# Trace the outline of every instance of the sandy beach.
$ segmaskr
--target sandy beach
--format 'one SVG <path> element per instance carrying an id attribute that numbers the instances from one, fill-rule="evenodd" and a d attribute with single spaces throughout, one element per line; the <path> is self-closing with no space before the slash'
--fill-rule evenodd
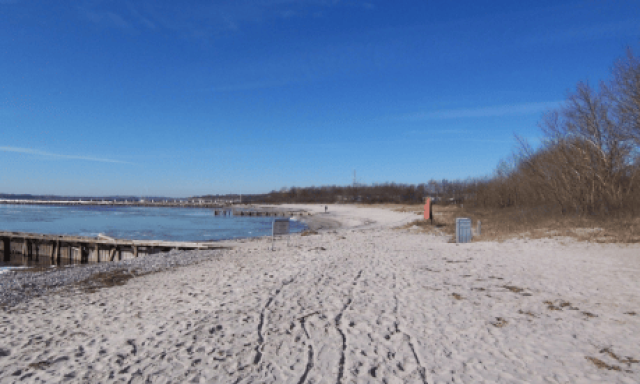
<path id="1" fill-rule="evenodd" d="M 270 239 L 249 239 L 224 243 L 234 248 L 224 251 L 200 251 L 197 263 L 133 278 L 122 285 L 92 291 L 68 289 L 35 298 L 0 311 L 0 382 L 141 383 L 526 383 L 640 383 L 640 245 L 580 243 L 568 238 L 451 244 L 448 238 L 397 227 L 419 218 L 413 213 L 403 213 L 385 209 L 330 205 L 326 215 L 322 205 L 294 206 L 318 212 L 307 224 L 319 233 L 277 241 L 272 252 Z"/>

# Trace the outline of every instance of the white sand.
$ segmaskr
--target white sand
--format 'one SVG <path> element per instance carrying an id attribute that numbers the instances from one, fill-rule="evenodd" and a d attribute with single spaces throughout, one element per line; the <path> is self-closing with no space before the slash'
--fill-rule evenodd
<path id="1" fill-rule="evenodd" d="M 375 209 L 331 206 L 328 218 L 343 224 L 337 232 L 293 238 L 290 248 L 281 240 L 272 253 L 266 240 L 248 241 L 226 255 L 200 264 L 131 279 L 126 285 L 103 289 L 95 293 L 53 295 L 32 300 L 0 315 L 0 383 L 23 382 L 67 382 L 324 383 L 380 382 L 395 383 L 640 383 L 640 364 L 628 358 L 640 359 L 640 246 L 602 245 L 551 240 L 450 244 L 443 238 L 402 230 L 394 230 L 389 227 L 413 220 L 418 216 Z M 618 371 L 598 367 L 588 357 L 598 359 Z"/>

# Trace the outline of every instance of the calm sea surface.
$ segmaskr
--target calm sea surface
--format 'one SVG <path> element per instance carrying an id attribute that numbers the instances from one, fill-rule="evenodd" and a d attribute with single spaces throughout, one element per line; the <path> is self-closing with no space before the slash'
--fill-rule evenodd
<path id="1" fill-rule="evenodd" d="M 191 208 L 121 207 L 85 206 L 5 205 L 0 204 L 0 231 L 11 231 L 88 236 L 96 236 L 100 233 L 120 239 L 139 239 L 179 241 L 207 241 L 251 237 L 270 235 L 274 217 L 220 216 L 214 216 L 213 209 Z M 304 224 L 291 220 L 290 225 L 291 232 L 300 232 L 305 228 Z"/>

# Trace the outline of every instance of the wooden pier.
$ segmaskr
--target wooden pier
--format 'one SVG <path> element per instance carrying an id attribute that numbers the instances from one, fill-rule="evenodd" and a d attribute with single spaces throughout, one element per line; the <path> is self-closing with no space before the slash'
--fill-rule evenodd
<path id="1" fill-rule="evenodd" d="M 196 242 L 180 242 L 145 240 L 129 240 L 115 239 L 102 235 L 96 238 L 76 236 L 50 235 L 16 232 L 0 232 L 0 245 L 3 262 L 11 262 L 11 255 L 21 255 L 37 263 L 42 261 L 60 265 L 63 261 L 75 263 L 104 262 L 131 259 L 151 254 L 168 251 L 172 249 L 187 250 L 201 250 L 225 248 L 214 243 Z"/>
<path id="2" fill-rule="evenodd" d="M 240 209 L 214 209 L 214 215 L 227 216 L 290 216 L 305 216 L 313 214 L 307 211 L 289 211 L 281 210 L 283 211 L 268 210 Z"/>

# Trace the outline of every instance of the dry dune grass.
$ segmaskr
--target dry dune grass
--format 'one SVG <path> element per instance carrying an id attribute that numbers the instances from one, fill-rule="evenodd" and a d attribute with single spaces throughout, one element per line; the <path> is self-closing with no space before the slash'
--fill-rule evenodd
<path id="1" fill-rule="evenodd" d="M 578 216 L 552 214 L 543 210 L 521 209 L 484 209 L 462 208 L 458 206 L 442 206 L 434 205 L 433 210 L 434 216 L 433 225 L 430 221 L 418 220 L 403 227 L 408 228 L 416 225 L 426 232 L 439 232 L 451 235 L 455 235 L 455 219 L 459 217 L 467 217 L 472 219 L 474 231 L 478 220 L 482 221 L 480 237 L 474 237 L 474 241 L 502 241 L 514 238 L 527 238 L 534 239 L 561 236 L 571 237 L 581 241 L 604 243 L 640 243 L 640 217 L 629 216 L 625 217 L 590 217 L 582 215 Z"/>
<path id="2" fill-rule="evenodd" d="M 404 213 L 409 212 L 413 212 L 419 215 L 423 215 L 424 211 L 424 204 L 404 204 L 386 203 L 381 204 L 358 204 L 355 206 L 362 208 L 369 208 L 373 207 L 380 208 L 389 209 L 395 212 L 400 212 Z"/>

